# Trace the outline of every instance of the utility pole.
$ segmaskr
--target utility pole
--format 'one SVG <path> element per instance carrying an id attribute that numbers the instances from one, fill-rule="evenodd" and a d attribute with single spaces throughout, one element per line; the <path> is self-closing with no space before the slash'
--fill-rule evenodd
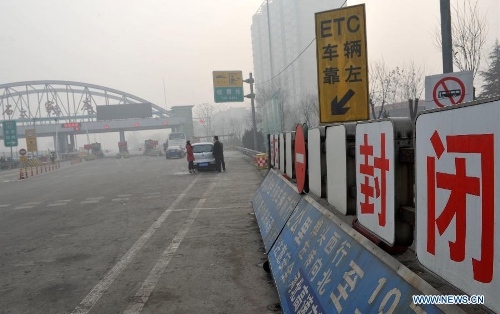
<path id="1" fill-rule="evenodd" d="M 453 73 L 453 51 L 452 42 L 451 23 L 450 0 L 440 0 L 441 26 L 442 48 L 443 73 Z"/>
<path id="2" fill-rule="evenodd" d="M 268 38 L 269 50 L 270 66 L 270 70 L 271 80 L 274 76 L 273 65 L 272 44 L 271 29 L 270 20 L 269 1 L 270 0 L 266 0 L 267 19 L 268 29 Z M 273 87 L 273 82 L 271 82 L 272 84 Z"/>
<path id="3" fill-rule="evenodd" d="M 254 80 L 252 76 L 252 75 L 251 71 L 249 74 L 249 78 L 243 81 L 250 84 L 250 94 L 244 96 L 249 99 L 250 97 L 251 101 L 252 118 L 253 130 L 253 136 L 254 150 L 257 151 L 257 131 L 255 115 L 255 106 L 254 102 L 255 98 L 255 95 L 253 90 Z"/>

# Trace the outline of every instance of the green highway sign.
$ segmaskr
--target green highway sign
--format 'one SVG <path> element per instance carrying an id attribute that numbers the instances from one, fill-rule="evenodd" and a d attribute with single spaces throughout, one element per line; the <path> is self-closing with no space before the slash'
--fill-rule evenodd
<path id="1" fill-rule="evenodd" d="M 215 87 L 214 90 L 214 99 L 216 103 L 227 102 L 243 102 L 244 95 L 243 94 L 243 87 Z"/>
<path id="2" fill-rule="evenodd" d="M 17 128 L 16 121 L 14 120 L 10 120 L 6 121 L 3 121 L 2 126 L 4 143 L 5 147 L 13 147 L 18 146 Z"/>

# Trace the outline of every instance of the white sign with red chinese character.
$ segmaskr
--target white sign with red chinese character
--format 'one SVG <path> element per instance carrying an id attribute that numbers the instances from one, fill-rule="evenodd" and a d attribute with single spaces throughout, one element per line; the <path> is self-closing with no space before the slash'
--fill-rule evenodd
<path id="1" fill-rule="evenodd" d="M 357 217 L 360 223 L 369 230 L 387 243 L 391 244 L 395 244 L 395 230 L 394 193 L 395 187 L 394 172 L 394 133 L 392 121 L 380 121 L 382 122 L 364 123 L 356 125 L 356 171 L 357 203 L 356 207 Z"/>
<path id="2" fill-rule="evenodd" d="M 485 295 L 485 304 L 495 311 L 500 311 L 500 253 L 500 228 L 498 215 L 500 207 L 500 101 L 492 102 L 427 113 L 419 116 L 416 125 L 416 176 L 417 254 L 419 261 L 429 269 L 468 294 Z"/>

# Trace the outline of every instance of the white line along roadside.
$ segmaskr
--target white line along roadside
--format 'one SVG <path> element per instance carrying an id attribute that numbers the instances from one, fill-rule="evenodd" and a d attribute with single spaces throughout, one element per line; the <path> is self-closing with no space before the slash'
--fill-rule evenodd
<path id="1" fill-rule="evenodd" d="M 159 280 L 182 241 L 189 230 L 192 224 L 197 217 L 203 206 L 207 198 L 218 183 L 218 181 L 214 181 L 208 188 L 179 231 L 165 250 L 155 265 L 146 279 L 136 293 L 130 305 L 123 313 L 126 314 L 135 314 L 140 313 L 156 286 Z"/>
<path id="2" fill-rule="evenodd" d="M 150 227 L 136 242 L 129 250 L 106 275 L 91 291 L 75 309 L 71 314 L 83 314 L 88 313 L 97 302 L 107 289 L 127 266 L 143 246 L 161 225 L 177 205 L 185 196 L 194 185 L 200 178 L 198 175 L 191 183 L 160 216 Z"/>

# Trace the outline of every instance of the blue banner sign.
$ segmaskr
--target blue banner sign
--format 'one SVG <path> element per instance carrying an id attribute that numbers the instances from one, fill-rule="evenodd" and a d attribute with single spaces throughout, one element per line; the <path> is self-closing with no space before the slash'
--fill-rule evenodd
<path id="1" fill-rule="evenodd" d="M 273 275 L 279 294 L 284 313 L 426 313 L 443 313 L 440 309 L 433 305 L 414 305 L 411 296 L 422 294 L 393 269 L 344 231 L 340 225 L 326 215 L 324 209 L 320 210 L 309 197 L 304 197 L 299 203 L 268 255 Z"/>
<path id="2" fill-rule="evenodd" d="M 294 209 L 297 205 L 301 197 L 295 190 L 293 186 L 273 170 L 271 170 L 266 177 L 254 196 L 252 201 L 253 207 L 260 230 L 266 251 L 268 253 Z"/>

